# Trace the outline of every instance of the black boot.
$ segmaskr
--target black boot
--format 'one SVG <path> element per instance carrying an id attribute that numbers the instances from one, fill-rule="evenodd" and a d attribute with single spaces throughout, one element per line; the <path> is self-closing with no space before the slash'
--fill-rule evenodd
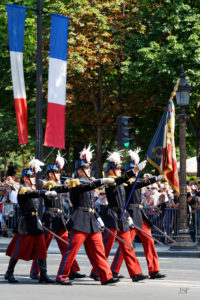
<path id="1" fill-rule="evenodd" d="M 69 278 L 70 280 L 83 278 L 87 276 L 85 274 L 77 273 L 79 272 L 75 272 L 71 274 L 70 273 Z"/>
<path id="2" fill-rule="evenodd" d="M 11 258 L 10 259 L 7 271 L 4 278 L 7 280 L 8 280 L 9 283 L 18 283 L 18 280 L 15 279 L 13 273 L 14 273 L 14 269 L 16 264 L 18 260 L 19 259 L 15 259 Z"/>
<path id="3" fill-rule="evenodd" d="M 116 278 L 120 279 L 124 278 L 124 276 L 118 273 L 114 272 L 112 272 L 113 276 L 113 278 Z"/>
<path id="4" fill-rule="evenodd" d="M 120 281 L 120 279 L 116 278 L 112 278 L 108 280 L 105 282 L 101 284 L 104 285 L 114 284 Z"/>
<path id="5" fill-rule="evenodd" d="M 139 274 L 135 275 L 132 279 L 133 282 L 137 282 L 148 278 L 150 276 L 146 275 L 145 275 L 141 273 L 142 274 Z"/>
<path id="6" fill-rule="evenodd" d="M 150 279 L 159 279 L 164 278 L 167 276 L 165 274 L 161 274 L 161 273 L 157 271 L 158 272 L 151 273 L 150 275 Z"/>
<path id="7" fill-rule="evenodd" d="M 38 260 L 40 271 L 39 283 L 53 283 L 56 281 L 54 281 L 48 277 L 47 273 L 46 260 L 47 259 L 40 259 Z"/>
<path id="8" fill-rule="evenodd" d="M 95 274 L 91 273 L 90 275 L 90 279 L 91 278 L 95 281 L 100 281 L 100 277 Z"/>

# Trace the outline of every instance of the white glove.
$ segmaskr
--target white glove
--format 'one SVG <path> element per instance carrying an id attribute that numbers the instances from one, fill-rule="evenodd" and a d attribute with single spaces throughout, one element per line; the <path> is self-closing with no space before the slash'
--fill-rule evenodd
<path id="1" fill-rule="evenodd" d="M 97 219 L 98 227 L 99 225 L 100 229 L 103 229 L 105 225 L 104 224 L 103 220 L 99 217 Z"/>
<path id="2" fill-rule="evenodd" d="M 133 224 L 133 221 L 131 217 L 129 216 L 127 219 L 129 226 L 130 228 Z"/>
<path id="3" fill-rule="evenodd" d="M 101 180 L 101 184 L 106 184 L 106 183 L 110 184 L 114 184 L 115 183 L 115 179 L 113 178 L 102 178 Z"/>
<path id="4" fill-rule="evenodd" d="M 147 161 L 148 160 L 146 160 L 142 161 L 142 162 L 138 164 L 138 168 L 140 171 L 144 169 L 146 165 Z"/>
<path id="5" fill-rule="evenodd" d="M 157 180 L 159 181 L 163 179 L 165 177 L 163 175 L 159 175 L 158 177 L 157 175 Z"/>
<path id="6" fill-rule="evenodd" d="M 45 191 L 45 196 L 48 196 L 46 197 L 50 196 L 54 197 L 57 196 L 57 192 L 55 191 L 47 191 L 46 193 Z"/>

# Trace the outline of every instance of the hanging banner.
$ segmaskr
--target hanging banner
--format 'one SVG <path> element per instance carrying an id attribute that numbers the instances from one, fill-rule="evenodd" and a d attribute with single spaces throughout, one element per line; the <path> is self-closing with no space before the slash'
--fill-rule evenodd
<path id="1" fill-rule="evenodd" d="M 49 71 L 48 82 L 48 96 L 47 113 L 47 117 L 44 146 L 59 148 L 65 149 L 65 117 L 66 95 L 66 87 L 67 65 L 67 50 L 68 30 L 69 18 L 55 14 L 52 14 L 51 19 L 50 47 Z"/>
<path id="2" fill-rule="evenodd" d="M 27 115 L 27 101 L 26 96 L 24 76 L 23 61 L 23 53 L 24 31 L 25 25 L 26 9 L 25 7 L 7 4 L 7 16 L 8 24 L 9 44 L 10 54 L 11 68 L 13 87 L 14 99 L 16 116 L 18 133 L 19 144 L 24 144 L 28 143 L 28 138 Z"/>

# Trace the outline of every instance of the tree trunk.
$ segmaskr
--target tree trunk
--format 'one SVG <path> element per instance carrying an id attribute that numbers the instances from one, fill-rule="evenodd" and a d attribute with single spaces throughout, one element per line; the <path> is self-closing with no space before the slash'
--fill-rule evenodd
<path id="1" fill-rule="evenodd" d="M 4 168 L 4 172 L 3 170 L 4 176 L 5 178 L 6 175 L 6 171 L 7 163 L 7 159 L 5 155 L 3 158 Z"/>
<path id="2" fill-rule="evenodd" d="M 97 144 L 96 163 L 96 170 L 95 174 L 96 178 L 102 177 L 102 134 L 102 129 L 103 111 L 104 107 L 103 92 L 103 87 L 102 70 L 102 66 L 100 66 L 99 69 L 98 75 L 99 93 L 95 98 L 95 111 L 97 119 Z"/>
<path id="3" fill-rule="evenodd" d="M 199 177 L 200 179 L 200 138 L 199 135 L 196 142 L 197 148 L 197 177 Z"/>

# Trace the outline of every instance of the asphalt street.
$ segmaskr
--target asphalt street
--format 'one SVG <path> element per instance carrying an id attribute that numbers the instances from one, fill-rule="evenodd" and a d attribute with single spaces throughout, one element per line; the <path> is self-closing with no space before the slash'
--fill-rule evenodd
<path id="1" fill-rule="evenodd" d="M 73 281 L 73 286 L 62 286 L 55 284 L 48 285 L 40 284 L 36 281 L 30 280 L 29 274 L 31 263 L 20 260 L 17 265 L 15 271 L 15 277 L 19 280 L 19 284 L 10 284 L 4 280 L 4 274 L 7 268 L 9 258 L 3 253 L 0 253 L 0 299 L 5 300 L 19 300 L 32 299 L 37 300 L 44 299 L 53 300 L 57 299 L 62 300 L 62 299 L 99 300 L 97 299 L 114 300 L 139 299 L 145 300 L 158 299 L 160 300 L 165 299 L 169 300 L 178 299 L 200 300 L 200 258 L 168 257 L 160 257 L 161 272 L 167 275 L 166 279 L 158 280 L 152 280 L 148 279 L 134 284 L 129 277 L 125 264 L 121 267 L 121 273 L 126 276 L 118 283 L 112 286 L 103 286 L 98 282 L 96 282 L 89 278 L 91 266 L 86 255 L 81 251 L 77 258 L 79 264 L 81 268 L 81 272 L 88 276 L 83 279 Z M 61 257 L 61 254 L 48 254 L 48 273 L 52 279 L 55 279 L 56 274 Z M 144 257 L 138 257 L 144 274 L 147 274 L 147 269 L 146 262 Z M 110 256 L 109 261 L 112 261 L 113 256 Z"/>

